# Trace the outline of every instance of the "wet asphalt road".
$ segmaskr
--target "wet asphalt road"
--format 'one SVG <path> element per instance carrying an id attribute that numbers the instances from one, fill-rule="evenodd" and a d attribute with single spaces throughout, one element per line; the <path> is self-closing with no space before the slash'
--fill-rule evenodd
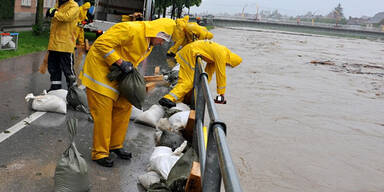
<path id="1" fill-rule="evenodd" d="M 0 188 L 0 192 L 25 191 L 31 191 L 48 192 L 53 190 L 54 182 L 54 173 L 57 161 L 69 142 L 68 132 L 66 126 L 66 119 L 73 117 L 79 119 L 79 124 L 76 142 L 79 152 L 82 153 L 88 164 L 89 178 L 91 185 L 91 191 L 144 191 L 140 184 L 137 184 L 137 176 L 145 173 L 154 144 L 154 128 L 130 122 L 125 143 L 126 148 L 133 153 L 133 159 L 127 161 L 116 158 L 114 168 L 104 168 L 91 161 L 92 132 L 93 124 L 88 121 L 85 114 L 69 109 L 66 115 L 55 113 L 47 113 L 4 141 L 0 143 Z M 49 74 L 39 74 L 38 69 L 40 64 L 43 60 L 44 52 L 32 54 L 0 61 L 0 123 L 0 133 L 36 111 L 30 110 L 30 105 L 23 100 L 27 93 L 39 94 L 45 89 L 49 89 Z M 148 59 L 139 67 L 141 73 L 145 75 L 153 75 L 155 66 L 160 66 L 162 71 L 168 69 L 164 47 L 155 47 Z M 157 87 L 148 94 L 144 109 L 147 109 L 169 90 L 165 87 Z"/>

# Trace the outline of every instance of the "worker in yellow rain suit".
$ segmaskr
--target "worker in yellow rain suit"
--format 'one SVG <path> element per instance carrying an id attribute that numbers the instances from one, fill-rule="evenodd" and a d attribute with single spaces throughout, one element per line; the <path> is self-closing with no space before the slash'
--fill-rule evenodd
<path id="1" fill-rule="evenodd" d="M 212 79 L 213 74 L 216 72 L 216 76 L 217 92 L 216 103 L 226 103 L 224 96 L 226 88 L 226 64 L 232 67 L 235 67 L 241 63 L 242 59 L 237 55 L 224 46 L 209 40 L 199 40 L 189 44 L 184 47 L 178 52 L 177 51 L 176 60 L 180 65 L 179 76 L 178 81 L 175 87 L 169 93 L 159 100 L 159 104 L 169 108 L 177 105 L 174 103 L 177 101 L 183 101 L 185 95 L 189 93 L 192 89 L 193 85 L 196 57 L 200 55 L 207 64 L 204 71 L 208 74 L 208 82 Z"/>
<path id="2" fill-rule="evenodd" d="M 209 40 L 213 38 L 213 34 L 207 30 L 207 28 L 198 24 L 194 22 L 190 22 L 192 23 L 188 23 L 185 28 L 186 34 L 187 43 L 193 42 L 195 40 L 205 40 L 205 39 Z"/>
<path id="3" fill-rule="evenodd" d="M 78 25 L 77 32 L 77 39 L 80 46 L 84 46 L 85 45 L 84 34 L 84 28 L 83 28 L 86 23 L 87 25 L 88 20 L 87 15 L 88 10 L 91 6 L 92 5 L 88 2 L 87 2 L 80 6 L 79 10 L 80 10 L 78 22 L 77 27 Z"/>
<path id="4" fill-rule="evenodd" d="M 188 44 L 196 40 L 209 40 L 213 38 L 213 34 L 210 32 L 204 27 L 197 24 L 197 23 L 192 22 L 190 23 L 186 23 L 185 26 L 176 29 L 175 33 L 175 37 L 172 37 L 173 41 L 175 41 L 175 45 L 171 47 L 167 54 L 168 56 L 173 57 L 174 57 L 176 53 L 180 46 L 183 47 Z"/>
<path id="5" fill-rule="evenodd" d="M 114 152 L 119 157 L 123 159 L 131 159 L 131 154 L 123 150 L 123 144 L 128 126 L 131 112 L 132 106 L 127 99 L 119 95 L 118 86 L 118 82 L 114 81 L 109 81 L 107 77 L 111 65 L 117 65 L 124 73 L 128 73 L 148 56 L 152 50 L 153 46 L 162 44 L 165 41 L 169 41 L 176 25 L 174 20 L 166 18 L 150 21 L 146 21 L 124 22 L 116 24 L 97 39 L 93 44 L 87 55 L 83 69 L 79 76 L 83 84 L 86 88 L 87 97 L 90 111 L 94 121 L 94 129 L 92 155 L 92 159 L 102 166 L 113 167 L 113 161 L 109 156 L 110 152 Z"/>
<path id="6" fill-rule="evenodd" d="M 176 19 L 176 28 L 174 33 L 172 36 L 172 40 L 174 41 L 174 45 L 169 49 L 167 54 L 170 56 L 175 56 L 175 54 L 178 50 L 180 46 L 184 46 L 185 44 L 185 32 L 184 30 L 189 20 L 189 16 L 187 15 L 188 16 L 184 16 L 184 18 Z"/>
<path id="7" fill-rule="evenodd" d="M 51 86 L 49 90 L 54 90 L 62 88 L 61 83 L 62 73 L 64 73 L 68 87 L 75 82 L 76 78 L 73 68 L 74 63 L 73 56 L 74 49 L 76 41 L 76 25 L 78 18 L 79 14 L 79 10 L 78 5 L 74 0 L 59 0 L 55 8 L 51 8 L 46 11 L 46 16 L 51 18 L 50 34 L 48 46 L 49 53 L 48 58 L 48 71 L 50 74 Z"/>

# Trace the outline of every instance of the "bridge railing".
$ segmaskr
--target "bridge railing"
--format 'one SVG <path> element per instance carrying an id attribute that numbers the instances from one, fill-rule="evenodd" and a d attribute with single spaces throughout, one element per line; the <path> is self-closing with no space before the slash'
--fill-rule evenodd
<path id="1" fill-rule="evenodd" d="M 202 184 L 202 188 L 204 192 L 213 192 L 220 191 L 221 185 L 221 180 L 223 180 L 225 189 L 226 192 L 242 192 L 236 169 L 233 163 L 228 145 L 226 139 L 226 124 L 220 120 L 208 85 L 208 77 L 203 68 L 201 58 L 197 57 L 195 66 L 194 83 L 194 101 L 196 113 L 195 122 L 193 144 L 199 155 Z M 205 112 L 206 107 L 209 115 L 210 123 L 208 130 L 208 140 L 207 147 L 205 147 L 204 133 L 203 128 Z"/>

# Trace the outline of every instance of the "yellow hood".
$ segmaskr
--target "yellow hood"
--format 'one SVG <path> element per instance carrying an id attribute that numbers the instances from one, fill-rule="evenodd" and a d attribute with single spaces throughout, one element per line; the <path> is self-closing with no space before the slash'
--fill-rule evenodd
<path id="1" fill-rule="evenodd" d="M 145 36 L 148 37 L 157 37 L 158 32 L 162 32 L 170 36 L 173 34 L 176 26 L 176 24 L 174 20 L 167 18 L 162 18 L 152 21 L 144 21 L 145 29 Z"/>
<path id="2" fill-rule="evenodd" d="M 88 10 L 91 6 L 92 5 L 88 2 L 84 3 L 81 7 L 85 10 Z"/>
<path id="3" fill-rule="evenodd" d="M 242 62 L 242 58 L 236 54 L 230 51 L 228 52 L 230 52 L 229 57 L 229 62 L 228 62 L 233 68 L 237 66 Z"/>

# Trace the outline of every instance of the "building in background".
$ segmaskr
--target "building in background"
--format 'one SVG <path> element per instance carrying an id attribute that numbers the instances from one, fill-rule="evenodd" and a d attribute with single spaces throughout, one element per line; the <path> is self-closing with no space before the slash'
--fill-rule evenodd
<path id="1" fill-rule="evenodd" d="M 14 15 L 13 20 L 18 21 L 34 21 L 35 17 L 35 14 L 38 0 L 15 0 L 14 5 Z M 47 8 L 49 8 L 54 7 L 55 3 L 55 0 L 44 0 L 44 14 Z"/>

